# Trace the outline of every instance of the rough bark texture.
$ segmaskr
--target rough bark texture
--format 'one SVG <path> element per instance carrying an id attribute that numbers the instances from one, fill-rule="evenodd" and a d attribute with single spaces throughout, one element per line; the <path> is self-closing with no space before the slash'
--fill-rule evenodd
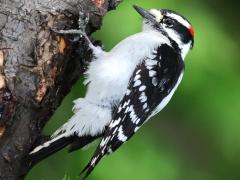
<path id="1" fill-rule="evenodd" d="M 84 71 L 84 62 L 91 60 L 91 53 L 88 49 L 84 41 L 72 41 L 70 36 L 61 36 L 51 31 L 51 28 L 64 29 L 72 29 L 77 28 L 77 24 L 79 11 L 90 14 L 90 20 L 86 30 L 88 34 L 100 28 L 102 18 L 107 11 L 115 8 L 120 1 L 118 0 L 33 0 L 0 0 L 0 179 L 23 179 L 27 172 L 31 169 L 31 165 L 24 159 L 34 144 L 41 136 L 41 130 L 46 123 L 60 104 L 63 98 L 69 91 L 71 87 Z"/>

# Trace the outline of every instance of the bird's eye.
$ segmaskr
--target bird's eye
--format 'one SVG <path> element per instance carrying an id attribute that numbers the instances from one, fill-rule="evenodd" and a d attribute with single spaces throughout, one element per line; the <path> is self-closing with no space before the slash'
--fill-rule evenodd
<path id="1" fill-rule="evenodd" d="M 167 18 L 163 20 L 163 23 L 170 27 L 172 27 L 174 25 L 174 21 L 171 19 Z"/>

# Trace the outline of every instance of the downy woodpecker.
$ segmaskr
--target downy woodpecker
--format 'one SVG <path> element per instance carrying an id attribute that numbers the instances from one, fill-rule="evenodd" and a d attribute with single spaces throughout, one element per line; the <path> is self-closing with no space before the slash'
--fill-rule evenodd
<path id="1" fill-rule="evenodd" d="M 29 153 L 33 161 L 38 161 L 70 144 L 70 151 L 82 148 L 97 139 L 101 137 L 102 139 L 93 156 L 82 172 L 86 172 L 85 177 L 87 177 L 97 164 L 104 156 L 113 152 L 132 137 L 137 130 L 153 116 L 162 110 L 170 100 L 182 79 L 184 68 L 184 59 L 188 52 L 193 47 L 194 39 L 194 31 L 189 21 L 179 14 L 173 11 L 164 9 L 152 9 L 148 11 L 138 6 L 134 5 L 135 10 L 143 17 L 143 31 L 126 38 L 118 44 L 109 52 L 103 51 L 100 47 L 96 47 L 92 44 L 83 30 L 74 30 L 60 31 L 60 33 L 80 33 L 87 41 L 94 54 L 95 58 L 90 64 L 86 74 L 87 93 L 84 98 L 80 98 L 74 101 L 75 104 L 73 108 L 74 115 L 61 127 L 53 134 L 50 140 L 38 146 Z"/>

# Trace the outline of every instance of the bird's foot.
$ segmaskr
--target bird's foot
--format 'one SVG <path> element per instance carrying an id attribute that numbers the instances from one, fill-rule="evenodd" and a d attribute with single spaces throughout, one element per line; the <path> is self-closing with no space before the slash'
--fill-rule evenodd
<path id="1" fill-rule="evenodd" d="M 92 51 L 95 57 L 98 58 L 102 56 L 105 52 L 102 48 L 101 46 L 94 46 L 90 39 L 89 38 L 86 33 L 86 27 L 89 21 L 89 15 L 88 13 L 86 14 L 82 12 L 80 12 L 79 15 L 78 25 L 78 29 L 60 30 L 58 30 L 54 28 L 52 28 L 52 31 L 58 34 L 75 34 L 80 36 L 80 38 L 82 38 L 87 42 L 88 46 Z"/>

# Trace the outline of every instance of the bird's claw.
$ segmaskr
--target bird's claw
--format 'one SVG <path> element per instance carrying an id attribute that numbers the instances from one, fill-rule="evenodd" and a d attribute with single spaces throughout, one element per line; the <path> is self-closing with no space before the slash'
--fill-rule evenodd
<path id="1" fill-rule="evenodd" d="M 104 52 L 100 46 L 96 47 L 94 46 L 89 38 L 86 33 L 86 27 L 89 21 L 89 13 L 83 13 L 81 10 L 79 13 L 78 27 L 79 25 L 78 29 L 60 30 L 55 29 L 57 28 L 52 28 L 52 31 L 58 34 L 75 34 L 80 36 L 80 38 L 84 38 L 87 43 L 88 43 L 88 47 L 92 50 L 94 55 L 97 57 L 103 56 L 101 55 L 105 53 Z"/>
<path id="2" fill-rule="evenodd" d="M 88 24 L 89 20 L 89 13 L 84 13 L 80 11 L 79 13 L 78 28 L 78 29 L 61 30 L 59 30 L 55 28 L 51 28 L 51 30 L 57 34 L 76 34 L 80 35 L 81 39 L 82 37 L 86 37 L 86 32 L 85 32 L 87 24 Z"/>

